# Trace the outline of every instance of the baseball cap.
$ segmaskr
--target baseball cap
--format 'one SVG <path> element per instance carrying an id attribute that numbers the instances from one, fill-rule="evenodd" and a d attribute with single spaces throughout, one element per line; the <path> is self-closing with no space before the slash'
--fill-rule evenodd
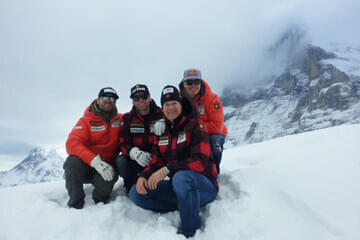
<path id="1" fill-rule="evenodd" d="M 192 68 L 190 69 L 188 69 L 184 71 L 184 76 L 182 80 L 183 81 L 185 81 L 189 79 L 198 79 L 202 80 L 201 75 L 201 74 L 200 70 Z"/>
<path id="2" fill-rule="evenodd" d="M 103 96 L 111 96 L 115 98 L 116 99 L 120 98 L 119 97 L 117 94 L 117 92 L 115 91 L 116 90 L 110 87 L 104 87 L 106 88 L 102 88 L 99 93 L 98 95 L 98 99 L 99 98 Z"/>
<path id="3" fill-rule="evenodd" d="M 130 97 L 132 98 L 134 94 L 136 94 L 138 92 L 143 92 L 148 95 L 150 95 L 149 91 L 147 86 L 143 84 L 137 84 L 131 88 L 130 93 Z"/>

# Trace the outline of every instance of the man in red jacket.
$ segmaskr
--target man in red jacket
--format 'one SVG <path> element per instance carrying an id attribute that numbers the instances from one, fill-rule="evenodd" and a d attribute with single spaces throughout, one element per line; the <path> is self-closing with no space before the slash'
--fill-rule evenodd
<path id="1" fill-rule="evenodd" d="M 97 97 L 85 111 L 84 115 L 78 121 L 70 133 L 66 143 L 66 149 L 69 155 L 64 164 L 66 188 L 68 192 L 69 196 L 68 206 L 78 209 L 83 208 L 85 195 L 83 188 L 83 183 L 91 183 L 95 187 L 92 193 L 92 197 L 95 203 L 102 202 L 107 203 L 114 185 L 118 178 L 117 174 L 114 173 L 114 160 L 119 152 L 119 147 L 118 145 L 121 116 L 118 112 L 115 104 L 118 96 L 115 90 L 109 86 L 101 89 Z"/>
<path id="2" fill-rule="evenodd" d="M 186 96 L 192 98 L 195 102 L 197 107 L 200 114 L 200 118 L 204 123 L 210 135 L 210 140 L 212 155 L 212 157 L 217 167 L 218 172 L 220 172 L 219 168 L 221 160 L 224 142 L 225 138 L 227 134 L 227 129 L 224 123 L 224 116 L 222 103 L 217 95 L 213 93 L 210 87 L 206 81 L 202 79 L 201 72 L 198 70 L 193 68 L 184 71 L 184 76 L 179 86 L 180 91 L 181 95 Z"/>

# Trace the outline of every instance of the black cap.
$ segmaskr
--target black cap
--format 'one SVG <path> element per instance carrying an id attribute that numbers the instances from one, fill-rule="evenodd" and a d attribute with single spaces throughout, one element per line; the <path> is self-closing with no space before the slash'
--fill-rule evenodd
<path id="1" fill-rule="evenodd" d="M 177 88 L 171 85 L 168 85 L 164 87 L 161 94 L 161 106 L 163 106 L 165 102 L 170 101 L 177 101 L 181 103 L 181 99 L 180 94 Z"/>
<path id="2" fill-rule="evenodd" d="M 130 94 L 130 98 L 132 98 L 134 94 L 136 94 L 138 92 L 143 92 L 150 96 L 150 94 L 147 86 L 143 84 L 137 84 L 131 88 Z"/>
<path id="3" fill-rule="evenodd" d="M 102 88 L 99 93 L 98 95 L 98 99 L 99 98 L 103 96 L 111 96 L 116 98 L 114 99 L 118 99 L 119 98 L 116 91 L 113 88 L 109 87 L 104 87 L 106 88 Z"/>

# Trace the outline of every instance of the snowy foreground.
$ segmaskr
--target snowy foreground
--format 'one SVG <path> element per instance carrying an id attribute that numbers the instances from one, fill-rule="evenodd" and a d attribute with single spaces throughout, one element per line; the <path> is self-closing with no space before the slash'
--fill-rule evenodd
<path id="1" fill-rule="evenodd" d="M 351 240 L 360 239 L 360 150 L 359 145 L 360 125 L 352 125 L 320 130 L 276 139 L 258 144 L 242 146 L 225 151 L 223 158 L 222 171 L 220 178 L 220 192 L 216 201 L 201 210 L 205 221 L 203 229 L 195 235 L 194 239 L 254 239 L 273 240 L 346 239 Z M 132 204 L 124 194 L 120 179 L 115 187 L 112 203 L 95 205 L 90 198 L 92 187 L 88 185 L 84 186 L 87 194 L 85 209 L 81 210 L 70 209 L 66 207 L 67 196 L 63 181 L 4 188 L 0 188 L 0 240 L 82 239 L 86 240 L 97 239 L 109 240 L 132 239 L 152 239 L 156 240 L 185 239 L 182 235 L 176 235 L 179 218 L 178 212 L 158 214 L 143 210 Z"/>

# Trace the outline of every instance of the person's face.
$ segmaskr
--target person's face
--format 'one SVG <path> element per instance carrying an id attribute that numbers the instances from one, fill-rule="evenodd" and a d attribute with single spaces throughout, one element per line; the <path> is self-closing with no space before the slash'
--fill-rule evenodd
<path id="1" fill-rule="evenodd" d="M 201 80 L 199 79 L 189 79 L 185 81 L 184 82 L 184 86 L 188 94 L 191 98 L 193 98 L 200 92 L 201 84 Z"/>
<path id="2" fill-rule="evenodd" d="M 173 101 L 168 101 L 164 103 L 163 108 L 163 112 L 166 118 L 172 122 L 181 114 L 182 110 L 182 106 L 178 101 L 172 100 Z"/>
<path id="3" fill-rule="evenodd" d="M 97 103 L 99 107 L 102 111 L 109 112 L 111 112 L 115 107 L 116 99 L 114 97 L 110 96 L 103 96 L 97 99 Z"/>
<path id="4" fill-rule="evenodd" d="M 133 105 L 135 106 L 136 110 L 140 112 L 141 113 L 148 112 L 150 109 L 150 105 L 151 99 L 149 95 L 143 92 L 137 92 L 132 98 Z"/>

